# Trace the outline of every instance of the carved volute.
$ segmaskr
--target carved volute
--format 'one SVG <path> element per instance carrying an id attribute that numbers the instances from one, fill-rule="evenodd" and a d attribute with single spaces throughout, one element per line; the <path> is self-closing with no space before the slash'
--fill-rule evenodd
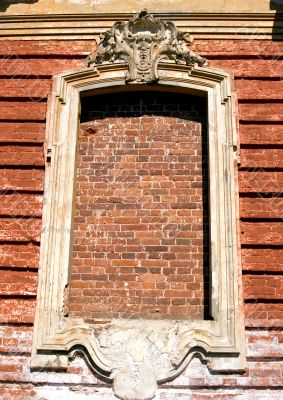
<path id="1" fill-rule="evenodd" d="M 128 66 L 128 73 L 126 77 L 126 83 L 148 84 L 158 82 L 158 74 L 157 69 L 158 63 L 162 60 L 171 60 L 176 63 L 182 63 L 192 66 L 196 64 L 202 67 L 205 63 L 205 59 L 193 52 L 189 47 L 192 41 L 191 36 L 187 33 L 180 32 L 172 22 L 168 22 L 155 18 L 144 9 L 127 22 L 118 21 L 114 23 L 112 29 L 102 34 L 100 43 L 96 52 L 91 54 L 87 59 L 88 66 L 119 62 L 126 62 Z"/>

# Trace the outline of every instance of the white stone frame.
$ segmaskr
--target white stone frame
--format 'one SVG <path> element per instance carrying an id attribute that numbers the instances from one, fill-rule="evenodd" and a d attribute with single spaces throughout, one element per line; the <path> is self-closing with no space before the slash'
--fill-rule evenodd
<path id="1" fill-rule="evenodd" d="M 126 64 L 120 63 L 69 71 L 56 76 L 49 108 L 47 130 L 47 156 L 52 159 L 46 163 L 45 195 L 46 201 L 44 205 L 38 292 L 31 367 L 65 369 L 68 364 L 68 358 L 79 351 L 83 353 L 90 366 L 102 377 L 114 381 L 114 392 L 122 398 L 133 398 L 148 399 L 153 397 L 156 385 L 179 375 L 195 355 L 207 362 L 210 369 L 217 371 L 242 371 L 246 367 L 242 305 L 239 299 L 239 279 L 238 196 L 236 168 L 237 156 L 237 144 L 236 121 L 229 74 L 221 70 L 204 67 L 190 67 L 169 62 L 161 62 L 158 67 L 159 82 L 154 85 L 125 85 Z M 80 110 L 80 95 L 123 91 L 142 90 L 165 90 L 207 96 L 208 114 L 209 192 L 211 272 L 210 280 L 211 290 L 210 304 L 213 320 L 187 321 L 113 320 L 110 325 L 93 327 L 82 320 L 66 316 L 69 274 L 71 258 L 75 162 Z M 127 350 L 141 371 L 144 367 L 152 378 L 150 382 L 139 373 L 141 384 L 135 383 L 135 395 L 129 393 L 118 380 L 125 376 L 125 366 L 131 370 L 125 356 Z M 127 343 L 119 353 L 112 333 L 119 332 L 120 347 L 124 337 Z M 131 341 L 138 350 L 138 354 L 131 353 L 128 346 Z M 139 354 L 143 354 L 143 361 L 139 360 Z M 147 345 L 154 342 L 154 349 Z"/>

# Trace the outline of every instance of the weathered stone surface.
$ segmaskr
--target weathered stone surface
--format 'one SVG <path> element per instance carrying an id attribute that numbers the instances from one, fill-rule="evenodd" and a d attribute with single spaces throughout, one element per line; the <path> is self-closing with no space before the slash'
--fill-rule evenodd
<path id="1" fill-rule="evenodd" d="M 95 53 L 91 53 L 86 60 L 88 66 L 119 62 L 126 62 L 128 67 L 128 72 L 126 78 L 126 83 L 151 84 L 157 82 L 159 78 L 157 70 L 158 63 L 163 60 L 170 60 L 176 63 L 194 66 L 195 64 L 201 66 L 205 65 L 205 59 L 192 51 L 189 47 L 192 41 L 190 34 L 179 31 L 176 27 L 174 23 L 155 18 L 144 9 L 127 22 L 118 21 L 114 23 L 112 29 L 100 35 L 101 40 Z"/>
<path id="2" fill-rule="evenodd" d="M 31 0 L 33 1 L 23 0 L 21 3 L 5 0 L 0 10 L 9 14 L 36 14 L 59 13 L 64 13 L 69 14 L 73 13 L 114 12 L 121 12 L 134 13 L 141 7 L 141 3 L 137 0 L 131 1 L 125 0 L 121 3 L 114 5 L 112 0 L 98 0 L 94 2 L 91 0 L 66 0 L 64 3 L 59 0 L 55 1 L 49 0 Z M 228 9 L 231 12 L 269 12 L 270 8 L 265 0 L 248 0 L 250 1 L 239 0 L 237 4 L 232 0 L 227 0 L 224 5 L 223 0 L 211 0 L 207 1 L 205 6 L 200 2 L 196 0 L 191 0 L 189 7 L 185 0 L 175 0 L 174 3 L 163 0 L 151 1 L 153 0 L 145 0 L 142 4 L 143 7 L 147 7 L 151 12 L 169 11 L 174 12 L 183 10 L 198 12 L 227 12 Z"/>

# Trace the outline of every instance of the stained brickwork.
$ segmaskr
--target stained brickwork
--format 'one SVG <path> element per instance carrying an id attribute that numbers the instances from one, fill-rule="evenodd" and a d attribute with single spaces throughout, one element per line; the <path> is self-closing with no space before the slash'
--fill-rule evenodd
<path id="1" fill-rule="evenodd" d="M 208 275 L 209 250 L 206 246 L 208 241 L 206 114 L 205 99 L 171 93 L 141 92 L 101 96 L 87 99 L 82 104 L 82 121 L 80 133 L 77 163 L 76 198 L 75 202 L 73 264 L 70 283 L 71 291 L 70 313 L 90 320 L 112 316 L 160 318 L 204 318 L 204 275 Z"/>
<path id="2" fill-rule="evenodd" d="M 274 118 L 277 114 L 282 116 L 282 59 L 283 43 L 256 39 L 252 40 L 194 40 L 194 49 L 209 60 L 209 66 L 220 66 L 234 75 L 234 88 L 240 105 L 238 113 L 241 150 L 253 153 L 258 150 L 270 155 L 273 166 L 268 164 L 268 157 L 258 157 L 255 165 L 254 157 L 244 156 L 245 166 L 239 165 L 242 267 L 245 284 L 244 292 L 248 369 L 244 375 L 210 374 L 206 367 L 195 364 L 177 381 L 170 382 L 170 388 L 160 391 L 160 399 L 225 399 L 242 398 L 246 400 L 263 399 L 279 399 L 283 397 L 282 326 L 283 322 L 282 291 L 278 283 L 274 283 L 275 292 L 269 284 L 270 279 L 282 282 L 283 262 L 282 203 L 283 174 L 281 165 L 274 163 L 283 145 L 283 129 L 282 118 Z M 0 261 L 2 287 L 0 297 L 0 397 L 6 400 L 31 400 L 61 398 L 113 398 L 110 389 L 101 387 L 107 384 L 96 379 L 89 371 L 84 361 L 78 358 L 72 362 L 67 373 L 31 372 L 29 368 L 32 330 L 36 297 L 35 284 L 21 285 L 20 269 L 27 276 L 26 281 L 34 282 L 32 272 L 36 272 L 38 265 L 40 224 L 32 231 L 25 222 L 30 218 L 40 221 L 39 197 L 43 198 L 44 167 L 42 162 L 38 163 L 38 148 L 44 144 L 45 115 L 43 108 L 51 89 L 51 74 L 80 66 L 88 51 L 93 51 L 93 41 L 11 41 L 0 47 L 0 80 L 1 86 L 0 145 L 3 149 L 9 143 L 20 159 L 29 145 L 29 165 L 12 162 L 5 165 L 0 157 L 1 222 Z M 257 104 L 267 111 L 261 114 L 258 110 Z M 12 282 L 19 285 L 10 290 Z M 274 232 L 273 240 L 269 234 Z"/>

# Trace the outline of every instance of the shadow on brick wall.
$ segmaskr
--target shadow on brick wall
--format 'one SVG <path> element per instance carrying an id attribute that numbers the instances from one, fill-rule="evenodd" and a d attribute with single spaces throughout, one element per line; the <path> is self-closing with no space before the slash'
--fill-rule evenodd
<path id="1" fill-rule="evenodd" d="M 270 10 L 275 10 L 276 12 L 275 17 L 272 34 L 273 40 L 281 40 L 282 42 L 283 26 L 283 0 L 270 0 Z"/>
<path id="2" fill-rule="evenodd" d="M 38 2 L 40 0 L 0 0 L 0 12 L 5 12 L 11 5 L 23 3 L 26 4 L 33 4 Z"/>

